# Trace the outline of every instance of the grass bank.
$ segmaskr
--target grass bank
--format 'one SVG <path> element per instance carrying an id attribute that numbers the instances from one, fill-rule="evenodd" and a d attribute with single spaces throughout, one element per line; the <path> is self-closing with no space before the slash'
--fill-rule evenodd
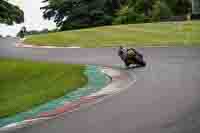
<path id="1" fill-rule="evenodd" d="M 33 107 L 59 97 L 80 87 L 87 83 L 87 77 L 85 77 L 84 72 L 85 66 L 79 65 L 74 65 L 55 63 L 49 63 L 30 61 L 10 59 L 0 58 L 0 117 L 10 116 L 19 112 L 25 111 Z"/>
<path id="2" fill-rule="evenodd" d="M 45 34 L 29 36 L 25 41 L 25 43 L 37 45 L 43 45 L 64 46 L 70 46 L 93 47 L 100 47 L 113 46 L 117 46 L 121 44 L 126 44 L 130 46 L 159 46 L 166 45 L 171 46 L 196 45 L 200 45 L 200 21 L 187 21 L 183 22 L 173 22 L 155 23 L 137 24 L 121 25 L 109 26 L 93 28 L 77 30 L 61 32 Z"/>

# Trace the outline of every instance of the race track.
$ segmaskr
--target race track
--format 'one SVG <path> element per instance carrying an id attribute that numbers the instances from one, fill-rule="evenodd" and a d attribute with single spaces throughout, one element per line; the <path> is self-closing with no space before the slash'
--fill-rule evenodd
<path id="1" fill-rule="evenodd" d="M 83 133 L 190 133 L 188 132 L 199 133 L 200 129 L 200 48 L 195 47 L 183 48 L 172 47 L 170 48 L 139 48 L 137 49 L 143 53 L 148 64 L 146 68 L 140 68 L 129 71 L 136 75 L 136 83 L 128 88 L 129 89 L 106 100 L 101 103 L 86 109 L 82 109 L 67 115 L 38 124 L 25 128 L 14 131 L 14 133 L 76 133 L 80 132 Z M 15 48 L 16 39 L 0 39 L 0 56 L 18 58 L 24 58 L 37 60 L 60 61 L 66 63 L 91 64 L 95 64 L 103 66 L 111 66 L 115 67 L 122 63 L 117 56 L 117 48 L 77 49 L 49 49 Z"/>

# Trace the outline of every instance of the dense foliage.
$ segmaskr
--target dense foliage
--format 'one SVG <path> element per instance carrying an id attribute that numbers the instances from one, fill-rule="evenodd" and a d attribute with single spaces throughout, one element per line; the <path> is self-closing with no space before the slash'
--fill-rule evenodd
<path id="1" fill-rule="evenodd" d="M 189 12 L 191 7 L 190 0 L 44 0 L 43 2 L 47 4 L 47 5 L 41 8 L 44 12 L 43 17 L 46 19 L 52 19 L 56 22 L 58 27 L 61 27 L 61 30 L 74 29 L 80 28 L 97 26 L 115 24 L 144 22 L 157 21 L 170 18 L 172 16 L 185 15 Z"/>
<path id="2" fill-rule="evenodd" d="M 162 20 L 166 20 L 172 17 L 173 16 L 180 16 L 185 15 L 190 12 L 191 8 L 191 5 L 190 0 L 129 0 L 128 4 L 123 7 L 117 12 L 117 16 L 114 20 L 114 23 L 120 24 L 123 23 L 128 23 L 147 22 L 158 21 Z"/>
<path id="3" fill-rule="evenodd" d="M 18 7 L 11 4 L 4 0 L 0 0 L 0 23 L 11 25 L 14 23 L 22 23 L 24 20 L 24 15 L 23 11 L 18 8 Z"/>
<path id="4" fill-rule="evenodd" d="M 44 18 L 49 19 L 53 18 L 59 27 L 60 25 L 62 30 L 70 29 L 87 27 L 103 25 L 107 25 L 112 24 L 112 18 L 117 10 L 120 9 L 121 5 L 123 4 L 125 0 L 44 0 L 43 3 L 48 3 L 47 6 L 40 8 L 44 10 Z"/>

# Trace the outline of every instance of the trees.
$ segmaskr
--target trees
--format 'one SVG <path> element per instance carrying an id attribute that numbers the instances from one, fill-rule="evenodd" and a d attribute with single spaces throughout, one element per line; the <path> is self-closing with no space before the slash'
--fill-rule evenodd
<path id="1" fill-rule="evenodd" d="M 4 0 L 0 0 L 0 23 L 9 24 L 7 25 L 12 25 L 14 23 L 22 23 L 24 20 L 24 15 L 23 11 L 18 8 L 18 7 L 11 4 Z"/>
<path id="2" fill-rule="evenodd" d="M 175 14 L 179 15 L 188 14 L 186 13 L 190 12 L 192 6 L 191 5 L 191 1 L 187 0 L 177 0 L 176 4 L 176 8 L 173 9 L 175 10 L 173 10 Z"/>
<path id="3" fill-rule="evenodd" d="M 153 6 L 152 11 L 152 15 L 151 17 L 152 21 L 159 21 L 163 19 L 169 19 L 172 15 L 172 11 L 167 4 L 163 1 L 156 1 L 156 2 Z"/>
<path id="4" fill-rule="evenodd" d="M 174 16 L 179 15 L 184 15 L 189 12 L 191 7 L 190 0 L 44 0 L 43 2 L 48 4 L 40 9 L 44 10 L 43 11 L 43 17 L 46 19 L 54 19 L 57 25 L 61 30 L 74 29 L 88 27 L 104 25 L 108 25 L 114 23 L 118 24 L 125 23 L 133 23 L 144 22 L 159 21 L 164 18 L 167 19 L 174 15 Z"/>
<path id="5" fill-rule="evenodd" d="M 51 19 L 53 18 L 57 25 L 57 26 L 61 27 L 61 30 L 72 29 L 88 27 L 103 25 L 107 25 L 112 23 L 112 18 L 114 14 L 121 6 L 121 4 L 125 3 L 127 0 L 44 0 L 43 3 L 49 3 L 45 6 L 41 8 L 44 12 L 43 17 L 46 19 Z"/>
<path id="6" fill-rule="evenodd" d="M 191 7 L 192 9 L 191 0 L 163 0 L 164 2 L 168 4 L 168 5 L 172 11 L 174 15 L 180 15 L 187 14 L 189 11 L 190 13 Z"/>
<path id="7" fill-rule="evenodd" d="M 114 22 L 118 24 L 123 23 L 131 23 L 144 22 L 159 21 L 163 19 L 168 19 L 173 16 L 186 15 L 189 11 L 190 13 L 191 5 L 190 0 L 129 0 L 127 5 L 123 6 L 121 10 L 118 11 L 117 16 L 114 20 Z M 124 8 L 125 6 L 126 10 L 124 10 Z"/>

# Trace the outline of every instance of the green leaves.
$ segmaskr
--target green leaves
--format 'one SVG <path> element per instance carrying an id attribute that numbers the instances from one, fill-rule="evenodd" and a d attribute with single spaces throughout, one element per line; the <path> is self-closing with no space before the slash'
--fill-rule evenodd
<path id="1" fill-rule="evenodd" d="M 134 23 L 144 22 L 159 21 L 163 19 L 167 19 L 173 16 L 180 15 L 184 15 L 189 12 L 191 7 L 190 0 L 44 0 L 45 3 L 47 3 L 47 6 L 41 8 L 44 12 L 44 19 L 52 19 L 56 22 L 58 27 L 62 30 L 74 29 L 81 28 L 97 26 L 113 24 L 117 24 Z"/>
<path id="2" fill-rule="evenodd" d="M 24 15 L 23 11 L 18 8 L 18 7 L 11 4 L 3 0 L 0 0 L 0 23 L 8 24 L 9 25 L 13 25 L 11 24 L 16 23 L 18 24 L 24 22 Z"/>
<path id="3" fill-rule="evenodd" d="M 125 23 L 133 23 L 144 22 L 159 21 L 163 19 L 168 19 L 174 15 L 175 16 L 181 15 L 185 15 L 190 11 L 191 5 L 190 0 L 129 0 L 127 4 L 119 10 L 117 14 L 117 18 L 114 19 L 114 23 L 118 24 Z"/>
<path id="4" fill-rule="evenodd" d="M 65 30 L 72 29 L 90 27 L 94 26 L 107 25 L 112 23 L 112 16 L 113 18 L 115 12 L 121 7 L 121 2 L 123 2 L 126 0 L 46 0 L 42 2 L 48 3 L 47 6 L 41 8 L 44 12 L 43 17 L 46 19 L 54 19 L 58 27 L 61 27 L 61 30 Z"/>
<path id="5" fill-rule="evenodd" d="M 171 15 L 172 17 L 172 11 L 165 2 L 161 1 L 157 1 L 153 6 L 152 13 L 152 20 L 154 21 L 158 21 L 162 19 L 166 19 L 170 18 Z"/>

